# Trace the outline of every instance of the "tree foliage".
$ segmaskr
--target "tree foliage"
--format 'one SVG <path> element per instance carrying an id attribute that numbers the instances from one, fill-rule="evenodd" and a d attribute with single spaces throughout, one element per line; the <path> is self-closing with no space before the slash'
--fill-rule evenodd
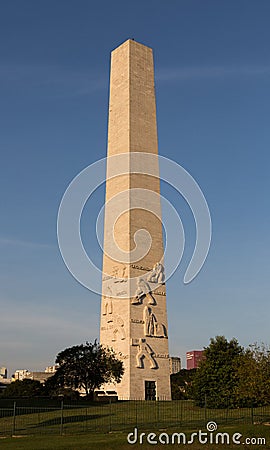
<path id="1" fill-rule="evenodd" d="M 196 369 L 186 370 L 188 369 L 181 369 L 179 372 L 171 375 L 171 381 L 172 399 L 175 400 L 179 399 L 177 400 L 192 398 L 192 382 L 194 378 L 196 371 Z"/>
<path id="2" fill-rule="evenodd" d="M 175 400 L 180 400 L 189 399 L 193 398 L 193 380 L 195 376 L 196 372 L 197 369 L 191 369 L 189 370 L 185 369 L 181 369 L 179 372 L 171 375 L 171 385 L 172 399 Z"/>
<path id="3" fill-rule="evenodd" d="M 54 376 L 49 379 L 51 389 L 55 388 L 59 389 L 64 387 L 74 389 L 82 389 L 85 393 L 87 397 L 92 398 L 94 390 L 99 388 L 103 383 L 114 382 L 119 383 L 124 372 L 123 363 L 117 359 L 115 354 L 112 349 L 105 348 L 95 341 L 93 344 L 88 342 L 65 349 L 58 354 L 55 362 L 60 365 Z"/>
<path id="4" fill-rule="evenodd" d="M 30 398 L 44 396 L 45 394 L 44 386 L 38 381 L 29 379 L 25 379 L 21 381 L 17 380 L 8 385 L 4 391 L 3 396 L 7 398 Z"/>
<path id="5" fill-rule="evenodd" d="M 238 384 L 236 390 L 237 397 L 240 405 L 248 405 L 252 404 L 254 406 L 268 404 L 270 403 L 270 348 L 263 344 L 259 345 L 256 343 L 249 346 L 241 357 L 236 362 L 236 375 L 238 380 Z"/>
<path id="6" fill-rule="evenodd" d="M 54 374 L 54 375 L 46 380 L 45 387 L 45 391 L 47 396 L 51 398 L 57 398 L 61 397 L 63 399 L 74 400 L 78 400 L 79 396 L 79 392 L 74 389 L 65 387 L 64 388 L 63 384 L 58 377 L 58 374 Z"/>
<path id="7" fill-rule="evenodd" d="M 206 400 L 208 407 L 217 408 L 232 407 L 237 405 L 237 397 L 236 390 L 238 382 L 236 368 L 238 362 L 244 351 L 235 338 L 229 341 L 223 336 L 216 336 L 216 338 L 211 338 L 209 346 L 204 349 L 204 358 L 200 363 L 193 383 L 194 399 L 199 406 L 204 406 Z"/>

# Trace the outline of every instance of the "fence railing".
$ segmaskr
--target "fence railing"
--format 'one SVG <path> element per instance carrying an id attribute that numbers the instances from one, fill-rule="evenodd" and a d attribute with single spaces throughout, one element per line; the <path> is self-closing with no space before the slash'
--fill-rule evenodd
<path id="1" fill-rule="evenodd" d="M 214 421 L 219 424 L 246 424 L 270 422 L 270 405 L 256 408 L 218 409 L 201 408 L 194 405 L 194 401 L 184 400 L 177 401 L 119 401 L 114 403 L 72 404 L 61 402 L 52 406 L 23 406 L 21 402 L 13 402 L 4 407 L 0 403 L 0 436 L 10 436 L 44 434 L 75 434 L 89 432 L 105 432 L 131 430 L 135 427 L 146 430 L 154 429 L 179 427 L 183 428 L 202 427 L 209 421 Z"/>

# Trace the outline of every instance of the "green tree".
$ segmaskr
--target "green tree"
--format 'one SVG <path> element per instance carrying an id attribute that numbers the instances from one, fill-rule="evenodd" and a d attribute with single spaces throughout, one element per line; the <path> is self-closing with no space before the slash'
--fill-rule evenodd
<path id="1" fill-rule="evenodd" d="M 80 397 L 79 392 L 71 388 L 69 388 L 63 387 L 63 383 L 59 377 L 59 373 L 58 373 L 46 380 L 45 387 L 45 391 L 46 395 L 52 398 L 56 398 L 60 397 L 64 399 L 75 400 L 76 400 Z"/>
<path id="2" fill-rule="evenodd" d="M 193 398 L 193 382 L 196 372 L 197 369 L 193 369 L 189 370 L 185 369 L 181 369 L 180 372 L 171 375 L 171 387 L 172 399 L 175 400 L 189 399 Z"/>
<path id="3" fill-rule="evenodd" d="M 193 384 L 194 399 L 197 405 L 202 406 L 206 403 L 208 407 L 217 408 L 231 407 L 236 406 L 237 402 L 236 388 L 238 382 L 236 370 L 236 363 L 243 354 L 243 349 L 235 338 L 229 341 L 223 336 L 216 336 L 215 338 L 211 338 L 209 346 L 204 349 L 204 357 L 200 363 L 195 376 Z"/>
<path id="4" fill-rule="evenodd" d="M 114 382 L 119 383 L 124 372 L 123 363 L 117 359 L 115 354 L 112 349 L 105 348 L 96 341 L 93 344 L 88 342 L 65 349 L 58 354 L 55 362 L 60 365 L 55 374 L 50 378 L 49 383 L 51 387 L 60 388 L 82 389 L 88 398 L 92 399 L 94 390 L 100 388 L 101 385 L 108 382 Z"/>
<path id="5" fill-rule="evenodd" d="M 249 346 L 245 351 L 243 356 L 236 361 L 236 375 L 239 381 L 236 387 L 236 394 L 239 400 L 239 404 L 243 406 L 250 405 L 250 404 L 257 405 L 270 404 L 270 348 L 263 344 L 259 345 L 256 343 Z"/>
<path id="6" fill-rule="evenodd" d="M 29 379 L 25 379 L 21 381 L 17 380 L 8 385 L 5 390 L 3 396 L 7 398 L 17 398 L 26 397 L 31 398 L 35 397 L 44 396 L 45 394 L 44 386 L 38 381 Z"/>

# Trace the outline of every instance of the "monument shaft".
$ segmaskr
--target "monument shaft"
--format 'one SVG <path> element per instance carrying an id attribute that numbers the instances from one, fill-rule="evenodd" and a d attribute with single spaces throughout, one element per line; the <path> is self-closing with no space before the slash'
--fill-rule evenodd
<path id="1" fill-rule="evenodd" d="M 100 343 L 113 349 L 124 364 L 125 372 L 120 384 L 105 387 L 117 391 L 119 398 L 130 399 L 171 399 L 170 386 L 168 342 L 168 333 L 163 261 L 163 241 L 161 215 L 159 170 L 157 157 L 158 153 L 153 55 L 152 49 L 129 39 L 111 53 L 111 63 L 108 138 L 108 152 L 104 233 L 103 278 L 103 291 L 101 309 Z M 114 168 L 116 154 L 125 157 L 125 171 L 110 179 L 108 175 Z M 115 242 L 126 257 L 120 259 L 112 250 Z M 119 208 L 122 212 L 114 223 L 114 230 L 111 225 L 113 213 Z M 148 247 L 150 235 L 152 241 L 149 249 L 140 258 L 140 252 Z M 140 171 L 135 169 L 140 166 Z"/>

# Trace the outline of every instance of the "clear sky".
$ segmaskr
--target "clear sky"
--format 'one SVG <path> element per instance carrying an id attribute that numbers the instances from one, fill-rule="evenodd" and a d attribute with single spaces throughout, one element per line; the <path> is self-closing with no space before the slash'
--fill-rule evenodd
<path id="1" fill-rule="evenodd" d="M 66 0 L 39 2 L 32 0 L 1 1 L 0 28 L 0 140 L 1 162 L 0 191 L 1 207 L 0 242 L 0 364 L 8 367 L 10 373 L 19 368 L 41 370 L 47 365 L 52 364 L 57 353 L 68 346 L 94 340 L 99 334 L 99 297 L 81 286 L 66 269 L 57 246 L 56 226 L 57 212 L 61 198 L 70 181 L 85 167 L 106 155 L 106 142 L 110 51 L 130 37 L 153 48 L 155 63 L 159 153 L 181 164 L 197 180 L 209 204 L 213 225 L 212 245 L 205 265 L 192 284 L 184 285 L 183 278 L 195 241 L 194 224 L 187 205 L 173 190 L 162 184 L 162 191 L 182 215 L 187 245 L 182 263 L 167 285 L 170 353 L 184 358 L 187 350 L 199 349 L 208 344 L 210 338 L 222 333 L 228 338 L 236 337 L 243 346 L 262 341 L 269 344 L 270 301 L 269 296 L 269 247 L 270 49 L 270 2 L 266 0 L 169 0 L 106 1 Z M 104 200 L 104 188 L 100 188 L 87 205 L 83 219 L 86 245 L 93 258 L 101 265 L 101 254 L 94 236 L 95 219 Z"/>

